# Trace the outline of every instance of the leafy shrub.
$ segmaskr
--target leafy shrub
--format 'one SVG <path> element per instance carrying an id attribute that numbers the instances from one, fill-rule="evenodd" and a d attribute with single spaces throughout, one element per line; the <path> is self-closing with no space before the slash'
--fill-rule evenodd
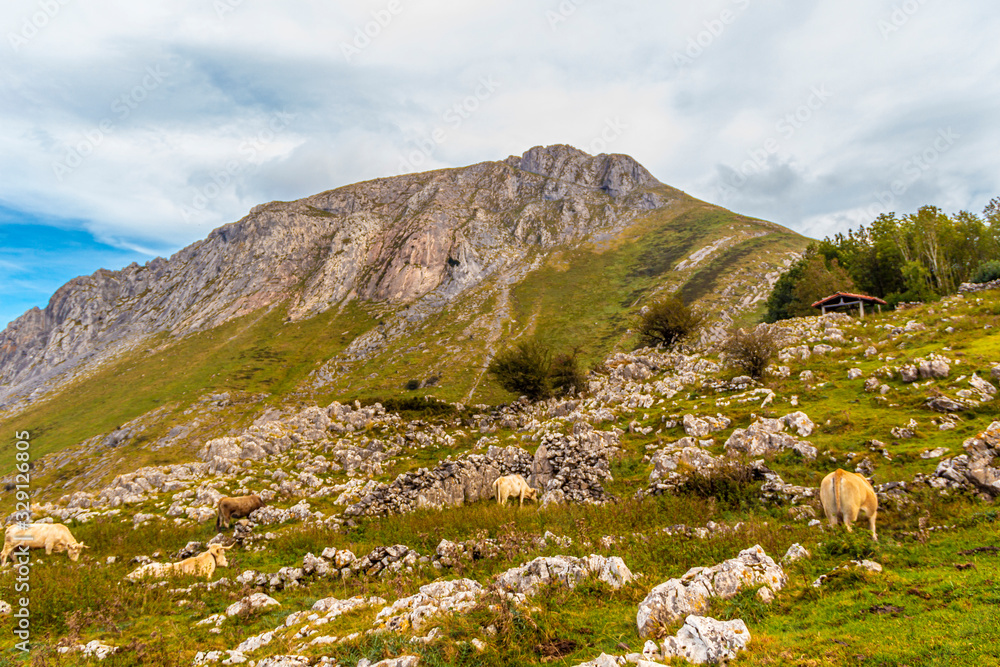
<path id="1" fill-rule="evenodd" d="M 737 461 L 726 461 L 706 470 L 697 470 L 691 473 L 686 481 L 678 487 L 678 492 L 705 498 L 714 498 L 720 506 L 727 509 L 744 510 L 760 506 L 760 481 L 756 479 L 753 468 Z"/>
<path id="2" fill-rule="evenodd" d="M 586 376 L 580 368 L 577 359 L 579 349 L 575 349 L 569 354 L 558 354 L 553 358 L 550 374 L 551 385 L 555 396 L 575 393 L 586 389 Z"/>
<path id="3" fill-rule="evenodd" d="M 534 339 L 520 342 L 496 355 L 488 367 L 488 371 L 502 388 L 513 393 L 526 396 L 533 400 L 548 398 L 552 393 L 551 375 L 552 365 L 552 355 L 548 348 Z"/>
<path id="4" fill-rule="evenodd" d="M 975 271 L 970 279 L 971 283 L 983 283 L 995 280 L 1000 279 L 1000 260 L 990 260 L 980 264 Z"/>
<path id="5" fill-rule="evenodd" d="M 505 390 L 536 400 L 567 394 L 585 389 L 586 377 L 579 367 L 577 359 L 578 349 L 568 354 L 553 355 L 549 348 L 535 339 L 521 342 L 496 355 L 487 370 Z"/>
<path id="6" fill-rule="evenodd" d="M 741 328 L 732 332 L 722 344 L 722 350 L 725 354 L 727 365 L 738 369 L 755 379 L 761 379 L 764 375 L 768 366 L 777 354 L 779 347 L 779 339 L 773 328 L 766 324 L 762 324 L 748 331 Z"/>
<path id="7" fill-rule="evenodd" d="M 670 348 L 695 333 L 704 323 L 707 317 L 704 313 L 694 310 L 686 304 L 681 297 L 675 294 L 658 300 L 647 306 L 640 318 L 637 328 L 641 344 L 651 346 L 662 345 Z"/>

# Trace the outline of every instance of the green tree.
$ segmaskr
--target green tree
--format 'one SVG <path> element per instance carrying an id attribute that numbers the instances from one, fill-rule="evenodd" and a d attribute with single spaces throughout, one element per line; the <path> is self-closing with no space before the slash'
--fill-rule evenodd
<path id="1" fill-rule="evenodd" d="M 571 353 L 554 355 L 548 347 L 534 338 L 520 342 L 496 355 L 486 370 L 504 390 L 536 400 L 578 392 L 586 390 L 586 374 L 579 368 L 578 359 L 579 349 L 574 349 Z"/>
<path id="2" fill-rule="evenodd" d="M 655 301 L 646 307 L 637 324 L 637 330 L 642 344 L 652 346 L 663 345 L 669 348 L 695 333 L 705 323 L 706 315 L 688 306 L 679 295 L 674 294 Z"/>
<path id="3" fill-rule="evenodd" d="M 806 316 L 816 314 L 816 310 L 812 307 L 812 303 L 838 292 L 852 292 L 856 290 L 854 282 L 845 270 L 841 267 L 836 259 L 832 259 L 829 266 L 822 255 L 816 254 L 808 259 L 804 266 L 800 277 L 792 289 L 792 299 L 789 305 L 789 312 L 794 316 Z"/>
<path id="4" fill-rule="evenodd" d="M 765 322 L 770 323 L 795 317 L 791 310 L 791 305 L 794 297 L 793 293 L 796 285 L 801 278 L 807 259 L 803 257 L 792 265 L 789 270 L 782 274 L 777 281 L 765 304 L 766 311 L 763 318 Z M 805 255 L 809 254 L 808 248 Z"/>
<path id="5" fill-rule="evenodd" d="M 502 388 L 513 393 L 526 396 L 530 399 L 535 400 L 547 398 L 553 394 L 550 374 L 552 366 L 552 355 L 548 348 L 535 339 L 520 342 L 496 355 L 491 362 L 487 370 Z"/>

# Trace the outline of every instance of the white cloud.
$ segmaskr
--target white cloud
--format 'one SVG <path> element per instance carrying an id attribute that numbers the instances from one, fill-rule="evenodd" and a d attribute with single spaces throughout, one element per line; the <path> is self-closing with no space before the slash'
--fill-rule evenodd
<path id="1" fill-rule="evenodd" d="M 304 0 L 277 5 L 234 0 L 166 0 L 154 3 L 52 0 L 60 9 L 41 22 L 39 0 L 10 0 L 0 24 L 7 55 L 0 62 L 0 199 L 13 209 L 82 220 L 100 238 L 128 248 L 179 247 L 270 199 L 291 199 L 372 177 L 502 158 L 539 144 L 570 143 L 584 149 L 630 153 L 662 180 L 702 198 L 818 236 L 861 223 L 880 193 L 910 173 L 893 203 L 905 212 L 925 203 L 978 210 L 1000 190 L 996 152 L 1000 46 L 994 38 L 1000 21 L 985 0 L 966 3 L 824 1 L 791 5 L 773 0 L 718 0 L 706 3 L 598 2 L 579 0 L 498 0 L 459 6 L 439 0 L 374 0 L 333 6 Z M 925 169 L 907 171 L 907 164 L 949 127 L 961 137 Z M 75 153 L 87 152 L 68 173 L 57 167 Z M 280 112 L 292 118 L 276 130 L 270 127 Z M 830 93 L 817 105 L 816 89 Z"/>

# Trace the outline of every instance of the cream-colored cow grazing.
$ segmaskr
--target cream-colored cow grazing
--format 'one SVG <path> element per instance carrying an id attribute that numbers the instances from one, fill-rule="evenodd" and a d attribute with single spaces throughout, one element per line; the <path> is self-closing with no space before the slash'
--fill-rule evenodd
<path id="1" fill-rule="evenodd" d="M 519 498 L 521 507 L 526 497 L 537 502 L 537 491 L 528 485 L 521 475 L 517 474 L 498 478 L 493 484 L 494 494 L 497 499 L 499 505 L 505 505 L 508 499 L 515 497 Z"/>
<path id="2" fill-rule="evenodd" d="M 71 533 L 68 527 L 62 524 L 33 523 L 23 527 L 18 524 L 12 524 L 6 528 L 3 549 L 0 553 L 0 565 L 6 565 L 9 555 L 17 548 L 21 546 L 29 548 L 44 548 L 48 556 L 54 551 L 58 552 L 67 551 L 71 561 L 77 561 L 83 548 L 90 548 L 82 542 L 78 542 Z"/>
<path id="3" fill-rule="evenodd" d="M 851 524 L 855 522 L 860 510 L 864 510 L 867 515 L 873 539 L 878 540 L 875 528 L 878 500 L 873 488 L 866 478 L 857 474 L 838 469 L 821 480 L 820 495 L 823 508 L 831 527 L 835 527 L 839 520 L 843 522 L 848 532 L 852 532 Z"/>
<path id="4" fill-rule="evenodd" d="M 233 546 L 225 547 L 219 544 L 211 544 L 206 552 L 183 560 L 176 563 L 150 563 L 142 566 L 127 575 L 128 579 L 134 581 L 144 578 L 160 578 L 187 575 L 202 576 L 207 579 L 211 579 L 217 566 L 222 567 L 228 567 L 225 551 Z"/>

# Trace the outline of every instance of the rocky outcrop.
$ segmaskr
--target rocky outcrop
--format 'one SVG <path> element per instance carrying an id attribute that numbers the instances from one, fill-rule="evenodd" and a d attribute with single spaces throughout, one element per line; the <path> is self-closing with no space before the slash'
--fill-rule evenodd
<path id="1" fill-rule="evenodd" d="M 532 462 L 530 484 L 544 492 L 540 502 L 544 505 L 566 501 L 579 502 L 604 502 L 608 499 L 601 481 L 611 481 L 609 457 L 616 452 L 621 432 L 616 429 L 608 431 L 598 431 L 588 424 L 580 422 L 574 425 L 572 436 L 558 433 L 545 433 L 542 437 Z"/>
<path id="2" fill-rule="evenodd" d="M 812 432 L 813 424 L 803 413 L 797 412 L 779 419 L 760 418 L 745 429 L 735 429 L 725 444 L 726 452 L 743 453 L 752 456 L 770 455 L 786 449 L 792 450 L 807 459 L 815 459 L 817 454 L 815 447 L 789 434 L 782 433 L 788 425 L 796 429 L 799 434 Z"/>
<path id="3" fill-rule="evenodd" d="M 726 664 L 735 657 L 737 652 L 745 648 L 751 639 L 749 631 L 744 621 L 738 619 L 730 621 L 721 621 L 708 617 L 689 615 L 685 620 L 685 624 L 674 637 L 669 637 L 663 642 L 661 656 L 666 659 L 677 657 L 686 659 L 690 664 Z"/>
<path id="4" fill-rule="evenodd" d="M 522 566 L 509 570 L 497 577 L 496 584 L 500 589 L 512 593 L 528 596 L 535 595 L 541 586 L 557 583 L 572 589 L 583 579 L 593 576 L 616 589 L 632 581 L 634 577 L 620 557 L 604 557 L 597 554 L 584 558 L 579 558 L 564 556 L 540 557 Z"/>
<path id="5" fill-rule="evenodd" d="M 995 467 L 994 463 L 1000 455 L 1000 421 L 993 421 L 988 428 L 977 436 L 966 440 L 962 445 L 966 453 L 958 456 L 940 461 L 932 476 L 917 475 L 916 481 L 925 481 L 935 488 L 967 489 L 975 493 L 980 493 L 992 498 L 1000 497 L 1000 468 Z"/>
<path id="6" fill-rule="evenodd" d="M 654 588 L 640 604 L 637 615 L 637 626 L 641 637 L 653 637 L 661 627 L 672 624 L 690 614 L 700 614 L 705 612 L 712 597 L 730 598 L 746 587 L 767 587 L 771 594 L 782 589 L 786 582 L 786 577 L 780 565 L 768 556 L 760 546 L 756 545 L 739 553 L 737 557 L 710 568 L 698 567 L 691 569 L 680 578 L 672 579 Z"/>

